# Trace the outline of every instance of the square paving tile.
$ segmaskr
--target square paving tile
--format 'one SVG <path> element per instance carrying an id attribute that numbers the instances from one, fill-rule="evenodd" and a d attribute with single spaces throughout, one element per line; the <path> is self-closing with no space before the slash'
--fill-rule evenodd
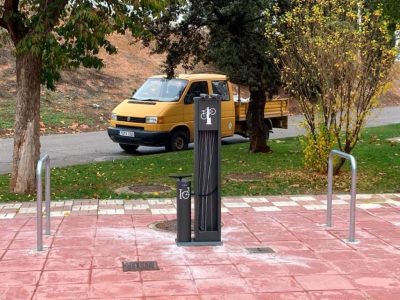
<path id="1" fill-rule="evenodd" d="M 0 287 L 0 299 L 31 299 L 31 298 L 34 294 L 34 293 L 36 286 L 32 286 L 24 285 L 24 286 L 2 287 Z"/>
<path id="2" fill-rule="evenodd" d="M 252 288 L 252 290 L 258 293 L 263 292 L 287 292 L 304 291 L 304 289 L 295 281 L 293 277 L 289 276 L 283 277 L 270 277 L 264 276 L 264 278 L 250 278 L 246 279 L 247 284 Z"/>
<path id="3" fill-rule="evenodd" d="M 228 264 L 230 265 L 218 265 L 196 266 L 191 266 L 190 269 L 192 275 L 194 279 L 200 279 L 221 278 L 240 277 L 240 273 L 234 265 Z"/>
<path id="4" fill-rule="evenodd" d="M 39 280 L 40 276 L 40 271 L 28 271 L 26 272 L 14 272 L 0 273 L 0 286 L 3 287 L 11 287 L 26 286 L 24 285 L 31 286 L 36 285 Z"/>
<path id="5" fill-rule="evenodd" d="M 55 283 L 38 287 L 36 291 L 34 299 L 40 300 L 41 299 L 64 299 L 67 297 L 70 299 L 87 299 L 89 295 L 89 284 L 75 284 L 61 285 L 55 282 Z M 25 298 L 19 298 L 22 299 L 27 299 Z"/>
<path id="6" fill-rule="evenodd" d="M 379 289 L 371 290 L 369 289 L 364 292 L 369 296 L 370 299 L 379 300 L 396 300 L 400 299 L 400 289 L 391 289 L 387 290 Z"/>
<path id="7" fill-rule="evenodd" d="M 252 292 L 252 289 L 243 278 L 236 277 L 232 277 L 228 280 L 223 278 L 215 279 L 195 279 L 196 286 L 200 294 L 214 294 L 218 295 L 228 294 L 245 293 Z"/>
<path id="8" fill-rule="evenodd" d="M 340 300 L 344 299 L 349 300 L 364 300 L 368 299 L 366 293 L 364 293 L 358 290 L 343 290 L 339 291 L 335 290 L 337 291 L 312 291 L 308 293 L 312 300 Z M 375 299 L 379 299 L 377 298 L 372 298 Z"/>
<path id="9" fill-rule="evenodd" d="M 348 275 L 347 277 L 352 283 L 356 287 L 360 289 L 381 289 L 385 290 L 390 289 L 400 289 L 400 281 L 392 276 L 387 276 L 376 274 L 363 274 L 359 275 L 355 274 L 356 275 Z"/>
<path id="10" fill-rule="evenodd" d="M 143 281 L 161 281 L 166 279 L 171 280 L 192 280 L 193 278 L 191 273 L 189 267 L 185 266 L 163 266 L 158 270 L 146 271 L 142 271 L 140 272 L 141 278 Z"/>
<path id="11" fill-rule="evenodd" d="M 172 280 L 166 279 L 162 281 L 147 281 L 143 282 L 143 291 L 144 295 L 148 297 L 153 296 L 169 296 L 196 295 L 198 294 L 196 287 L 193 281 L 189 280 Z"/>
<path id="12" fill-rule="evenodd" d="M 296 281 L 306 290 L 310 291 L 315 290 L 350 290 L 355 288 L 350 281 L 346 277 L 338 275 L 307 275 L 305 276 L 295 276 Z"/>
<path id="13" fill-rule="evenodd" d="M 121 283 L 106 284 L 102 283 L 96 284 L 91 284 L 89 291 L 89 298 L 109 299 L 126 298 L 143 297 L 142 283 L 138 282 L 119 282 Z"/>
<path id="14" fill-rule="evenodd" d="M 60 284 L 89 284 L 89 278 L 90 270 L 70 270 L 66 271 L 62 270 L 58 270 L 56 271 L 44 271 L 40 280 L 39 285 L 50 285 L 55 283 Z"/>

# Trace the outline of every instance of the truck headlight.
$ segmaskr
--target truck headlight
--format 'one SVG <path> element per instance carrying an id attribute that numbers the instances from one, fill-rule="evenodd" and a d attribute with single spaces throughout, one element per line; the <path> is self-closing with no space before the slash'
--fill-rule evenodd
<path id="1" fill-rule="evenodd" d="M 116 121 L 117 119 L 117 115 L 113 113 L 112 113 L 110 117 L 110 119 Z"/>
<path id="2" fill-rule="evenodd" d="M 153 124 L 157 124 L 158 120 L 158 117 L 154 116 L 147 116 L 145 119 L 146 123 Z"/>

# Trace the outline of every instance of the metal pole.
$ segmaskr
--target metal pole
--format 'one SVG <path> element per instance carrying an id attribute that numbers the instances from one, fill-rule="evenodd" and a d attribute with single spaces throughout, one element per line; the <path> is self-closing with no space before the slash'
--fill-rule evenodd
<path id="1" fill-rule="evenodd" d="M 350 161 L 351 165 L 351 174 L 352 176 L 351 187 L 350 216 L 349 229 L 349 235 L 348 242 L 352 243 L 356 243 L 355 236 L 355 226 L 356 204 L 356 177 L 357 167 L 355 157 L 347 153 L 336 150 L 332 150 L 329 155 L 328 168 L 328 184 L 327 207 L 327 211 L 326 222 L 327 227 L 332 227 L 332 196 L 333 174 L 333 156 L 337 155 Z"/>
<path id="2" fill-rule="evenodd" d="M 37 251 L 43 251 L 43 223 L 42 219 L 43 211 L 42 205 L 43 197 L 42 176 L 42 172 L 43 162 L 47 163 L 46 164 L 45 194 L 46 222 L 46 234 L 50 236 L 50 200 L 51 202 L 50 195 L 50 158 L 47 154 L 41 158 L 38 162 L 36 170 L 37 195 L 37 214 L 36 218 L 37 228 Z"/>
<path id="3" fill-rule="evenodd" d="M 349 238 L 349 242 L 355 242 L 355 225 L 356 205 L 356 168 L 357 170 L 356 162 L 353 156 L 352 155 L 350 159 L 352 170 L 352 174 L 351 193 L 350 214 L 350 219 Z"/>
<path id="4" fill-rule="evenodd" d="M 45 234 L 50 236 L 51 232 L 50 215 L 51 211 L 50 204 L 51 200 L 50 187 L 50 160 L 48 156 L 47 155 L 46 166 L 46 182 L 45 191 L 46 219 L 46 223 Z"/>
<path id="5" fill-rule="evenodd" d="M 327 227 L 331 227 L 332 225 L 332 197 L 333 173 L 333 153 L 331 152 L 329 156 L 328 167 L 328 187 L 327 206 L 326 225 Z"/>
<path id="6" fill-rule="evenodd" d="M 36 220 L 37 226 L 37 251 L 42 251 L 43 249 L 43 234 L 42 213 L 42 184 L 41 179 L 42 159 L 38 162 L 36 175 L 37 185 L 37 216 Z"/>

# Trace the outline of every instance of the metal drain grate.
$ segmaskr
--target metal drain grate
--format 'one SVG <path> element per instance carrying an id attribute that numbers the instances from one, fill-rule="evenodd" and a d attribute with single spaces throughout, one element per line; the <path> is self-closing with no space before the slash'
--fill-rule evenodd
<path id="1" fill-rule="evenodd" d="M 268 254 L 275 253 L 275 252 L 272 248 L 268 247 L 256 247 L 254 248 L 246 248 L 247 252 L 251 254 Z"/>
<path id="2" fill-rule="evenodd" d="M 123 263 L 122 261 L 123 272 L 136 271 L 142 271 L 159 270 L 159 268 L 156 261 L 134 261 L 132 262 L 128 261 L 124 261 Z"/>

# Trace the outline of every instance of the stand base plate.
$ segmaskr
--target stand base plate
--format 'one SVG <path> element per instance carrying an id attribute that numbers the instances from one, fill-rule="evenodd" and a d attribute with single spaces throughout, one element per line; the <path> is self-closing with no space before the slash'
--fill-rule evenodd
<path id="1" fill-rule="evenodd" d="M 193 240 L 189 242 L 176 242 L 176 245 L 180 247 L 183 246 L 222 246 L 223 244 L 223 242 L 221 241 L 197 241 Z"/>

